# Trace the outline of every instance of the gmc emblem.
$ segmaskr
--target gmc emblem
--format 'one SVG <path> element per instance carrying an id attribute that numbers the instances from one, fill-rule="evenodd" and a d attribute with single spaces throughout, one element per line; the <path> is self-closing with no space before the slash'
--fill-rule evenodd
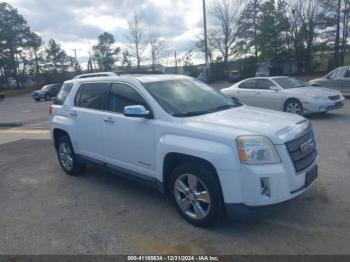
<path id="1" fill-rule="evenodd" d="M 310 139 L 304 143 L 300 145 L 300 148 L 302 152 L 303 153 L 312 151 L 314 147 L 314 143 L 312 138 Z"/>

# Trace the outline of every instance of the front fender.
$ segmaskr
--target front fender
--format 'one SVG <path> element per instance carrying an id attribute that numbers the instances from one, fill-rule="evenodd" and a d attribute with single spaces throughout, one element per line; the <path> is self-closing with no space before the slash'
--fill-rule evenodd
<path id="1" fill-rule="evenodd" d="M 239 170 L 239 164 L 238 153 L 236 152 L 234 142 L 231 147 L 223 143 L 198 138 L 176 135 L 167 134 L 161 137 L 157 149 L 157 179 L 162 182 L 163 178 L 163 174 L 162 173 L 165 156 L 169 153 L 178 153 L 195 157 L 200 158 L 209 162 L 218 170 L 232 171 Z"/>

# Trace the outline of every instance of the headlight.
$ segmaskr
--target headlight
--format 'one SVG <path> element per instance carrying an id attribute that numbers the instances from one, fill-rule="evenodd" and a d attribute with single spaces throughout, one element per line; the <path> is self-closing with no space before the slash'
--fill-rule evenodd
<path id="1" fill-rule="evenodd" d="M 328 98 L 324 96 L 316 95 L 312 95 L 314 96 L 310 96 L 310 98 L 318 100 L 328 100 Z"/>
<path id="2" fill-rule="evenodd" d="M 279 156 L 274 146 L 268 138 L 261 136 L 241 136 L 236 139 L 237 146 L 240 159 L 241 163 L 252 164 L 271 164 L 280 162 Z"/>

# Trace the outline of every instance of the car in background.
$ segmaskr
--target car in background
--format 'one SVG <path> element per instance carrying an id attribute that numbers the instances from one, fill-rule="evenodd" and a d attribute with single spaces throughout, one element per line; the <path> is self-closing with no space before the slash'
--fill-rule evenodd
<path id="1" fill-rule="evenodd" d="M 230 71 L 229 74 L 228 80 L 230 83 L 234 83 L 239 81 L 241 80 L 241 76 L 239 71 L 237 70 L 232 70 L 234 71 Z"/>
<path id="2" fill-rule="evenodd" d="M 309 83 L 311 86 L 324 87 L 330 88 L 333 89 L 340 91 L 343 95 L 350 96 L 350 66 L 343 66 L 335 69 L 326 75 L 324 77 L 311 80 Z"/>
<path id="3" fill-rule="evenodd" d="M 0 101 L 4 99 L 5 99 L 5 94 L 0 92 Z"/>
<path id="4" fill-rule="evenodd" d="M 62 86 L 61 84 L 53 84 L 49 85 L 46 85 L 39 90 L 34 91 L 32 94 L 33 99 L 38 102 L 42 100 L 46 100 L 46 101 L 50 100 L 55 97 L 56 97 L 60 90 Z"/>
<path id="5" fill-rule="evenodd" d="M 197 78 L 197 80 L 201 81 L 208 84 L 213 83 L 214 81 L 212 73 L 209 70 L 207 74 L 204 70 L 203 72 L 201 72 Z"/>
<path id="6" fill-rule="evenodd" d="M 230 98 L 235 102 L 257 107 L 261 107 L 276 110 L 302 115 L 313 113 L 325 113 L 329 111 L 343 107 L 345 98 L 340 92 L 332 89 L 312 87 L 306 83 L 289 77 L 280 76 L 278 77 L 259 77 L 247 79 L 233 85 L 233 86 L 220 90 L 224 95 Z"/>

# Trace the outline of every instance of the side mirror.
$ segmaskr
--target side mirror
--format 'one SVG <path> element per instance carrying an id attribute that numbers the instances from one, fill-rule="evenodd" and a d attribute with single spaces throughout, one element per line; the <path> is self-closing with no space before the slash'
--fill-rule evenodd
<path id="1" fill-rule="evenodd" d="M 152 118 L 150 111 L 146 110 L 146 108 L 142 105 L 135 105 L 131 106 L 128 106 L 124 108 L 124 114 L 126 117 L 130 117 L 147 118 Z"/>
<path id="2" fill-rule="evenodd" d="M 268 89 L 275 91 L 280 91 L 281 89 L 277 86 L 270 86 L 270 88 Z"/>

